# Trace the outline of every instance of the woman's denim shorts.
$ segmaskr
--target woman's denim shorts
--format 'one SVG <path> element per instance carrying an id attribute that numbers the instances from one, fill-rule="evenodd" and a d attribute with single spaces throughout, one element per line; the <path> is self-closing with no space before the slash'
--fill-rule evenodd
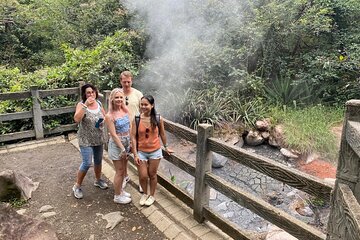
<path id="1" fill-rule="evenodd" d="M 116 144 L 113 140 L 112 138 L 109 139 L 108 152 L 108 156 L 110 160 L 120 160 L 120 156 L 121 150 Z M 130 136 L 119 136 L 120 139 L 122 143 L 125 148 L 126 153 L 129 153 L 130 151 Z"/>
<path id="2" fill-rule="evenodd" d="M 138 151 L 138 155 L 140 160 L 142 161 L 146 161 L 154 159 L 158 159 L 163 158 L 162 151 L 161 147 L 160 149 L 156 150 L 152 152 L 146 152 Z"/>

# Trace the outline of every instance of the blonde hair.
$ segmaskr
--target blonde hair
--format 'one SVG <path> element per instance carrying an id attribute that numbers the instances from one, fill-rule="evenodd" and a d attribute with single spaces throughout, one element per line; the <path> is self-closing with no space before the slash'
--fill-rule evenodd
<path id="1" fill-rule="evenodd" d="M 116 112 L 114 111 L 121 110 L 116 108 L 114 102 L 113 103 L 116 94 L 119 93 L 120 93 L 124 96 L 123 90 L 120 88 L 116 88 L 112 90 L 110 94 L 108 104 L 110 114 L 111 113 Z M 128 111 L 127 107 L 123 104 L 121 107 L 121 108 L 124 112 L 128 113 Z"/>

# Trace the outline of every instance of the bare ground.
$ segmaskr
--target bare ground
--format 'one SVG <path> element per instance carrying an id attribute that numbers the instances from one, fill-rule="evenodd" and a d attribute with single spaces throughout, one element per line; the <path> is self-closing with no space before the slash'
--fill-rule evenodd
<path id="1" fill-rule="evenodd" d="M 93 170 L 90 169 L 84 181 L 83 189 L 84 193 L 84 198 L 80 200 L 74 199 L 71 189 L 75 180 L 75 175 L 81 161 L 79 152 L 71 143 L 62 143 L 61 144 L 49 145 L 28 150 L 2 154 L 0 156 L 0 171 L 7 169 L 22 171 L 35 182 L 40 182 L 39 187 L 33 194 L 31 199 L 22 208 L 26 209 L 25 215 L 36 218 L 40 217 L 39 209 L 45 205 L 51 205 L 56 213 L 56 215 L 45 220 L 54 226 L 58 238 L 62 240 L 79 239 L 148 239 L 156 240 L 167 238 L 132 204 L 124 205 L 120 205 L 113 203 L 113 185 L 108 181 L 110 188 L 106 190 L 102 190 L 93 186 L 94 177 Z M 97 213 L 104 214 L 116 211 L 121 211 L 126 219 L 117 225 L 113 230 L 106 229 L 107 221 L 102 219 Z"/>

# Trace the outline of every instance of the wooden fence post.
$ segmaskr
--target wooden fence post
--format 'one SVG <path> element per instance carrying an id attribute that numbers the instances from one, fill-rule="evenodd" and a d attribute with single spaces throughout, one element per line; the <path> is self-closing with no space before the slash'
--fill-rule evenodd
<path id="1" fill-rule="evenodd" d="M 208 150 L 207 139 L 213 135 L 213 126 L 208 124 L 198 124 L 197 146 L 196 163 L 195 178 L 194 201 L 194 219 L 199 222 L 204 222 L 203 207 L 209 205 L 209 194 L 210 190 L 209 186 L 205 182 L 205 173 L 211 172 L 211 166 L 212 166 L 211 162 L 210 151 Z"/>
<path id="2" fill-rule="evenodd" d="M 43 139 L 44 137 L 43 125 L 42 118 L 42 112 L 40 103 L 39 99 L 40 99 L 38 88 L 37 86 L 31 86 L 30 89 L 32 98 L 33 110 L 33 122 L 35 134 L 36 139 Z"/>
<path id="3" fill-rule="evenodd" d="M 82 101 L 82 94 L 81 90 L 82 86 L 86 85 L 85 84 L 85 83 L 86 82 L 82 81 L 77 82 L 79 83 L 79 101 Z"/>
<path id="4" fill-rule="evenodd" d="M 103 105 L 106 112 L 108 112 L 108 107 L 109 109 L 108 102 L 110 95 L 111 91 L 109 90 L 104 90 L 104 101 Z"/>
<path id="5" fill-rule="evenodd" d="M 360 100 L 351 100 L 346 103 L 346 109 L 342 133 L 340 150 L 339 154 L 335 186 L 331 198 L 331 209 L 327 229 L 327 240 L 334 240 L 343 239 L 345 233 L 348 226 L 344 226 L 343 219 L 345 214 L 340 200 L 339 191 L 339 184 L 344 184 L 349 186 L 358 202 L 360 202 L 360 178 L 359 180 L 360 172 L 360 148 L 359 139 L 360 128 L 356 128 L 360 122 Z M 356 125 L 351 126 L 350 121 L 356 124 Z"/>

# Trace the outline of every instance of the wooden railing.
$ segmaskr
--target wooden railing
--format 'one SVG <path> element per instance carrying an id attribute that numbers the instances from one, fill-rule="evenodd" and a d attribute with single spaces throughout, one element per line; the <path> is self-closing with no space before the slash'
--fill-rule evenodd
<path id="1" fill-rule="evenodd" d="M 41 104 L 42 99 L 49 96 L 70 95 L 80 95 L 79 87 L 71 88 L 48 90 L 40 90 L 36 87 L 31 87 L 30 91 L 25 92 L 5 93 L 0 93 L 0 101 L 5 100 L 19 100 L 24 99 L 31 98 L 33 107 L 31 111 L 27 111 L 14 113 L 0 114 L 0 122 L 10 121 L 23 119 L 27 119 L 32 118 L 34 130 L 21 131 L 13 133 L 6 134 L 0 135 L 0 143 L 5 142 L 17 140 L 27 138 L 31 138 L 42 139 L 46 135 L 48 135 L 70 131 L 74 131 L 77 127 L 77 124 L 73 124 L 61 125 L 55 128 L 51 129 L 43 129 L 43 122 L 42 117 L 47 116 L 56 115 L 68 113 L 73 113 L 75 110 L 75 106 L 66 107 L 50 109 L 41 109 Z"/>
<path id="2" fill-rule="evenodd" d="M 328 231 L 327 236 L 315 228 L 295 218 L 278 208 L 211 173 L 211 159 L 209 155 L 211 151 L 218 153 L 259 172 L 271 177 L 309 194 L 329 201 L 333 186 L 317 178 L 283 165 L 273 160 L 230 145 L 213 137 L 213 126 L 204 124 L 199 124 L 197 132 L 179 124 L 165 120 L 165 129 L 176 136 L 196 144 L 197 153 L 195 165 L 188 163 L 176 154 L 169 155 L 164 151 L 164 158 L 195 178 L 195 189 L 193 197 L 173 183 L 163 173 L 158 173 L 158 180 L 160 184 L 193 209 L 194 218 L 199 222 L 209 220 L 226 233 L 235 239 L 251 239 L 247 232 L 242 230 L 237 226 L 214 211 L 209 206 L 209 191 L 210 187 L 223 194 L 242 206 L 248 209 L 270 222 L 278 226 L 299 239 L 313 240 L 328 239 L 334 240 L 343 239 L 357 239 L 360 234 L 359 226 L 360 218 L 360 208 L 358 202 L 360 198 L 359 170 L 360 142 L 360 101 L 348 101 L 339 160 L 335 192 L 331 198 L 332 204 L 332 209 L 328 225 Z M 5 136 L 6 140 L 12 140 L 30 136 L 43 137 L 44 133 L 40 126 L 42 122 L 42 116 L 64 113 L 74 111 L 74 107 L 51 110 L 41 110 L 36 99 L 46 96 L 61 94 L 79 94 L 79 88 L 51 90 L 38 90 L 34 88 L 29 92 L 6 94 L 0 94 L 0 100 L 17 99 L 32 96 L 34 105 L 33 111 L 20 113 L 0 114 L 0 121 L 5 121 L 33 117 L 35 130 L 29 133 L 20 133 L 10 136 Z M 110 91 L 105 91 L 103 104 L 106 110 Z M 4 140 L 2 135 L 0 142 Z"/>
<path id="3" fill-rule="evenodd" d="M 351 100 L 346 103 L 346 109 L 343 129 L 337 171 L 337 179 L 331 201 L 331 211 L 327 228 L 328 232 L 327 236 L 327 240 L 355 240 L 360 239 L 360 166 L 360 100 Z"/>

